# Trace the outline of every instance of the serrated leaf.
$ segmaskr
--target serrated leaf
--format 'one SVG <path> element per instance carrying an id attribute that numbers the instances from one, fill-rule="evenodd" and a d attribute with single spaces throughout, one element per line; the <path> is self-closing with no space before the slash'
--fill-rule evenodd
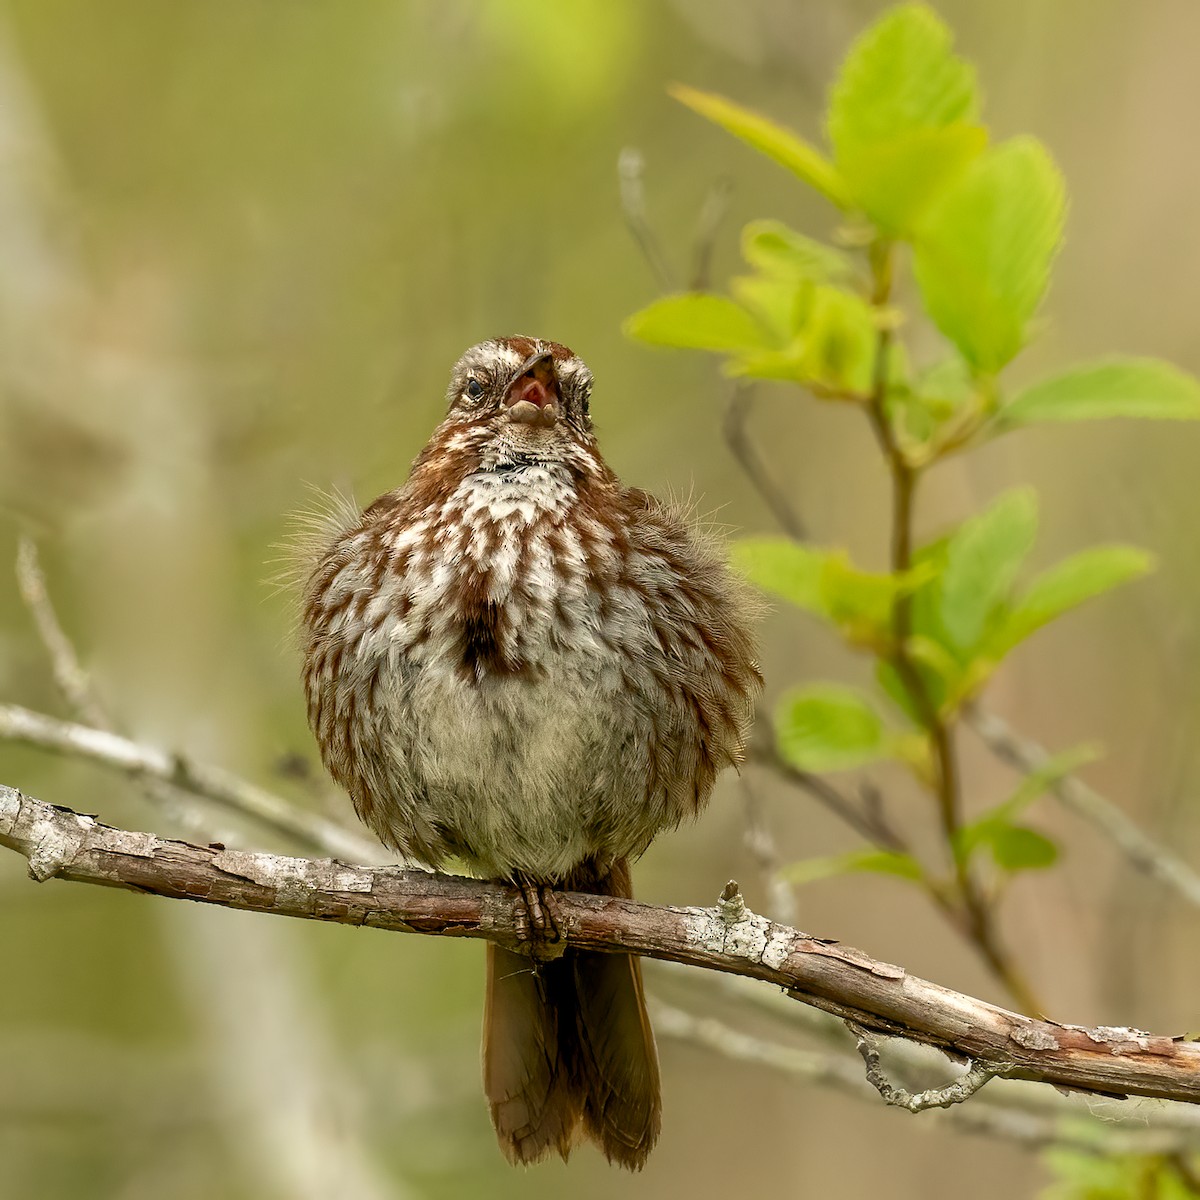
<path id="1" fill-rule="evenodd" d="M 989 655 L 998 660 L 1014 646 L 1051 621 L 1092 598 L 1146 574 L 1153 568 L 1153 557 L 1139 548 L 1111 544 L 1082 551 L 1037 576 L 1024 593 L 1013 605 L 989 641 Z"/>
<path id="2" fill-rule="evenodd" d="M 920 865 L 913 856 L 897 852 L 878 850 L 863 850 L 805 860 L 787 865 L 779 873 L 781 879 L 796 886 L 845 874 L 870 873 L 889 875 L 917 882 L 923 880 L 924 874 Z"/>
<path id="3" fill-rule="evenodd" d="M 831 89 L 828 131 L 836 156 L 863 146 L 883 144 L 916 129 L 942 127 L 958 122 L 978 119 L 978 101 L 973 67 L 952 53 L 952 33 L 928 5 L 910 3 L 894 7 L 862 34 L 852 46 Z"/>
<path id="4" fill-rule="evenodd" d="M 790 279 L 804 279 L 816 282 L 834 282 L 848 277 L 854 271 L 850 260 L 841 251 L 800 234 L 781 222 L 772 220 L 758 220 L 745 225 L 742 234 L 742 253 L 747 263 L 768 275 Z"/>
<path id="5" fill-rule="evenodd" d="M 821 772 L 849 769 L 877 759 L 886 753 L 886 738 L 883 723 L 861 694 L 852 689 L 830 684 L 819 684 L 795 691 L 784 697 L 776 712 L 776 733 L 778 749 L 786 760 L 802 770 Z"/>
<path id="6" fill-rule="evenodd" d="M 1156 359 L 1126 358 L 1108 360 L 1078 367 L 1025 389 L 1000 410 L 996 423 L 997 429 L 1006 430 L 1037 423 L 1124 418 L 1191 420 L 1200 419 L 1200 380 L 1170 364 Z"/>
<path id="7" fill-rule="evenodd" d="M 783 537 L 752 537 L 739 539 L 731 546 L 731 558 L 734 566 L 744 577 L 760 588 L 808 611 L 822 613 L 825 608 L 821 593 L 821 579 L 828 554 Z"/>
<path id="8" fill-rule="evenodd" d="M 1014 138 L 982 156 L 961 174 L 929 210 L 915 245 L 914 270 L 926 309 L 935 323 L 977 370 L 990 373 L 1002 368 L 1024 345 L 1027 325 L 1043 297 L 1061 237 L 1065 205 L 1065 185 L 1050 155 L 1035 138 Z"/>
<path id="9" fill-rule="evenodd" d="M 969 651 L 979 641 L 991 616 L 1008 595 L 1021 565 L 1032 547 L 1037 527 L 1037 500 L 1033 489 L 1023 488 L 1005 494 L 983 513 L 964 522 L 946 544 L 946 563 L 941 582 L 941 617 L 944 628 L 959 649 Z"/>
<path id="10" fill-rule="evenodd" d="M 626 335 L 651 344 L 726 353 L 770 347 L 771 343 L 766 331 L 754 317 L 731 299 L 704 293 L 686 293 L 664 297 L 629 317 L 623 325 Z"/>
<path id="11" fill-rule="evenodd" d="M 987 132 L 982 126 L 960 123 L 942 128 L 916 130 L 883 145 L 866 147 L 840 160 L 840 166 L 857 203 L 870 218 L 889 234 L 900 237 L 911 237 L 938 196 L 987 148 Z"/>
<path id="12" fill-rule="evenodd" d="M 705 92 L 676 83 L 668 88 L 669 93 L 679 101 L 787 169 L 842 208 L 848 207 L 849 199 L 844 182 L 833 164 L 817 149 L 798 135 L 767 117 L 719 95 Z"/>
<path id="13" fill-rule="evenodd" d="M 986 145 L 986 133 L 978 124 L 978 101 L 973 67 L 952 53 L 952 36 L 946 25 L 924 4 L 907 4 L 889 11 L 854 43 L 832 88 L 827 126 L 836 162 L 856 203 L 890 233 L 909 233 L 933 198 Z"/>

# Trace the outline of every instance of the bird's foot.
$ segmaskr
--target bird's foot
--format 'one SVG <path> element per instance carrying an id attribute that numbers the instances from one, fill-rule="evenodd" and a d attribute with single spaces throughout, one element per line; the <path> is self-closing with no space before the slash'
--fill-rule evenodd
<path id="1" fill-rule="evenodd" d="M 516 933 L 519 941 L 536 945 L 554 945 L 562 942 L 562 919 L 556 893 L 548 884 L 532 880 L 520 871 L 512 877 L 520 898 L 516 908 Z"/>

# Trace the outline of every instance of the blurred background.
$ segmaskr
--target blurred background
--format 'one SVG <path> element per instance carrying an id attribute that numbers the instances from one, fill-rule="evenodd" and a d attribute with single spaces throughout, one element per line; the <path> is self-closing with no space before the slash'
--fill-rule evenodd
<path id="1" fill-rule="evenodd" d="M 737 270 L 737 232 L 747 219 L 772 216 L 824 237 L 835 214 L 785 174 L 666 97 L 673 79 L 725 93 L 817 137 L 822 93 L 849 41 L 883 6 L 866 0 L 360 0 L 352 5 L 278 0 L 5 0 L 0 5 L 0 562 L 12 560 L 21 530 L 37 537 L 62 617 L 111 712 L 139 740 L 226 766 L 309 807 L 349 815 L 321 779 L 303 715 L 289 597 L 271 587 L 290 516 L 332 483 L 366 501 L 397 484 L 442 412 L 447 370 L 464 347 L 492 334 L 529 333 L 569 343 L 595 370 L 593 408 L 606 457 L 629 483 L 694 495 L 737 531 L 775 529 L 719 434 L 728 388 L 710 361 L 630 344 L 619 323 L 661 291 L 621 214 L 616 161 L 625 146 L 642 152 L 648 216 L 680 281 L 686 280 L 704 197 L 728 180 L 728 210 L 712 242 L 715 281 Z M 666 1121 L 661 1143 L 641 1177 L 617 1176 L 593 1152 L 520 1174 L 498 1155 L 478 1085 L 482 946 L 253 917 L 78 886 L 29 884 L 23 859 L 0 852 L 0 1197 L 546 1197 L 879 1194 L 914 1197 L 1035 1195 L 1047 1178 L 1038 1158 L 1010 1144 L 958 1134 L 662 1038 Z M 1200 8 L 1186 0 L 938 0 L 963 52 L 978 64 L 995 135 L 1033 131 L 1059 158 L 1072 193 L 1071 217 L 1041 340 L 1010 371 L 1014 382 L 1109 350 L 1160 355 L 1200 372 L 1200 158 L 1191 152 L 1200 105 Z M 1013 481 L 1032 481 L 1043 493 L 1038 566 L 1092 541 L 1130 539 L 1161 555 L 1160 572 L 1040 635 L 1000 675 L 990 702 L 1052 749 L 1098 738 L 1109 752 L 1086 776 L 1191 861 L 1200 860 L 1196 738 L 1200 644 L 1195 430 L 1151 423 L 1036 431 L 940 468 L 923 498 L 920 527 L 931 534 Z M 1196 1030 L 1198 916 L 1138 877 L 1095 835 L 1047 803 L 1034 821 L 1068 847 L 1059 869 L 1019 881 L 1005 908 L 1005 930 L 1055 1018 Z M 887 483 L 861 417 L 763 386 L 751 428 L 814 536 L 883 566 Z M 874 877 L 817 883 L 799 893 L 797 923 L 962 990 L 1003 1002 L 999 988 L 914 892 Z M 734 875 L 755 909 L 768 904 L 743 841 L 744 794 L 729 776 L 702 824 L 656 843 L 636 871 L 641 899 L 707 905 Z M 0 742 L 0 782 L 134 828 L 172 829 L 129 782 L 92 766 Z M 763 625 L 768 698 L 802 677 L 863 678 L 866 668 L 800 615 L 778 610 Z M 64 714 L 28 616 L 0 575 L 0 699 Z M 854 838 L 814 803 L 751 768 L 746 775 L 787 860 L 853 848 Z M 710 982 L 647 965 L 649 990 L 703 1014 L 724 1004 Z M 1013 782 L 965 737 L 969 803 L 995 803 Z M 883 774 L 894 814 L 920 824 L 917 796 Z M 242 845 L 284 850 L 247 825 Z"/>

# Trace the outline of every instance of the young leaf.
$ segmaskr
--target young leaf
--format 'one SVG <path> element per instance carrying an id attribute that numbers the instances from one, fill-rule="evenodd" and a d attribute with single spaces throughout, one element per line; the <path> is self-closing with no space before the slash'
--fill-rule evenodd
<path id="1" fill-rule="evenodd" d="M 872 873 L 889 875 L 918 882 L 925 878 L 921 866 L 913 856 L 898 852 L 879 850 L 863 850 L 799 861 L 783 868 L 779 873 L 781 879 L 796 886 L 840 875 L 856 873 Z"/>
<path id="2" fill-rule="evenodd" d="M 841 251 L 799 234 L 781 222 L 770 220 L 752 221 L 744 227 L 741 241 L 743 257 L 752 266 L 769 275 L 789 279 L 803 279 L 818 282 L 838 281 L 852 274 L 852 263 Z"/>
<path id="3" fill-rule="evenodd" d="M 998 429 L 1007 430 L 1040 422 L 1066 422 L 1124 417 L 1154 419 L 1200 419 L 1200 381 L 1168 363 L 1152 359 L 1127 358 L 1109 360 L 1075 368 L 1023 390 L 999 411 L 996 424 Z"/>
<path id="4" fill-rule="evenodd" d="M 1056 754 L 1035 771 L 1025 777 L 1011 796 L 959 830 L 955 842 L 957 853 L 968 858 L 981 844 L 993 845 L 1004 830 L 1013 828 L 1016 819 L 1026 808 L 1063 778 L 1100 755 L 1099 747 L 1084 744 Z"/>
<path id="5" fill-rule="evenodd" d="M 1040 767 L 1026 775 L 1011 796 L 991 812 L 990 817 L 1010 821 L 1065 777 L 1100 757 L 1102 752 L 1098 745 L 1084 744 L 1055 754 L 1045 761 Z"/>
<path id="6" fill-rule="evenodd" d="M 1006 615 L 990 642 L 989 655 L 997 661 L 1014 646 L 1051 621 L 1089 599 L 1146 574 L 1153 568 L 1153 557 L 1138 548 L 1122 545 L 1096 547 L 1080 552 L 1039 575 Z"/>
<path id="7" fill-rule="evenodd" d="M 937 129 L 922 129 L 907 133 L 884 145 L 864 148 L 839 158 L 839 166 L 846 178 L 856 201 L 867 215 L 888 233 L 898 237 L 912 237 L 932 203 L 967 166 L 983 152 L 987 144 L 986 130 L 982 126 L 959 123 Z"/>
<path id="8" fill-rule="evenodd" d="M 821 593 L 821 580 L 827 554 L 782 537 L 752 537 L 739 539 L 732 547 L 731 556 L 735 568 L 756 586 L 810 612 L 823 613 L 826 608 Z"/>
<path id="9" fill-rule="evenodd" d="M 987 842 L 998 867 L 1011 872 L 1023 870 L 1048 868 L 1058 860 L 1058 849 L 1056 844 L 1044 835 L 1026 826 L 1012 825 L 996 829 Z"/>
<path id="10" fill-rule="evenodd" d="M 989 374 L 1000 369 L 1022 348 L 1027 323 L 1035 312 L 1047 286 L 1051 264 L 1060 242 L 1065 204 L 1063 180 L 1047 151 L 1035 138 L 1014 138 L 979 158 L 954 182 L 929 211 L 915 246 L 914 271 L 927 311 L 936 324 L 976 369 Z"/>
<path id="11" fill-rule="evenodd" d="M 724 97 L 675 83 L 667 89 L 673 97 L 787 169 L 842 208 L 849 207 L 849 199 L 844 182 L 831 162 L 818 150 L 796 134 L 759 113 L 743 107 Z"/>
<path id="12" fill-rule="evenodd" d="M 896 597 L 919 586 L 928 574 L 927 568 L 918 567 L 904 576 L 867 572 L 854 567 L 844 551 L 809 547 L 782 537 L 753 537 L 736 540 L 732 548 L 732 563 L 750 582 L 833 624 L 849 644 L 879 650 L 887 647 L 890 639 L 892 612 Z"/>
<path id="13" fill-rule="evenodd" d="M 957 647 L 965 651 L 974 647 L 983 633 L 989 619 L 1009 593 L 1019 569 L 1032 546 L 1037 526 L 1037 501 L 1033 489 L 1023 488 L 1006 494 L 983 513 L 965 522 L 946 543 L 946 565 L 942 580 L 941 610 L 942 624 Z"/>
<path id="14" fill-rule="evenodd" d="M 923 4 L 906 4 L 891 10 L 861 36 L 851 48 L 831 92 L 828 131 L 837 164 L 857 204 L 890 233 L 909 234 L 923 210 L 953 176 L 986 146 L 986 133 L 978 124 L 978 101 L 973 68 L 951 52 L 952 34 L 932 10 Z"/>
<path id="15" fill-rule="evenodd" d="M 801 333 L 803 348 L 801 363 L 804 380 L 822 389 L 865 397 L 871 388 L 878 337 L 873 311 L 868 303 L 858 295 L 832 286 L 816 286 Z"/>
<path id="16" fill-rule="evenodd" d="M 623 326 L 628 336 L 653 344 L 681 348 L 698 349 L 724 353 L 768 348 L 771 344 L 766 332 L 750 313 L 729 298 L 704 293 L 687 293 L 664 297 L 629 317 Z"/>
<path id="17" fill-rule="evenodd" d="M 784 698 L 776 712 L 776 734 L 779 751 L 786 760 L 802 770 L 827 771 L 848 769 L 881 757 L 886 751 L 885 731 L 880 718 L 856 690 L 832 684 L 818 684 L 794 692 Z"/>
<path id="18" fill-rule="evenodd" d="M 735 277 L 731 283 L 731 290 L 738 303 L 755 315 L 780 345 L 787 347 L 794 342 L 812 307 L 815 284 L 806 281 L 765 274 Z"/>
<path id="19" fill-rule="evenodd" d="M 931 8 L 924 4 L 910 3 L 891 9 L 855 41 L 831 90 L 828 131 L 836 155 L 889 142 L 913 130 L 944 127 L 957 122 L 978 120 L 978 101 L 973 67 L 952 54 L 952 33 Z"/>

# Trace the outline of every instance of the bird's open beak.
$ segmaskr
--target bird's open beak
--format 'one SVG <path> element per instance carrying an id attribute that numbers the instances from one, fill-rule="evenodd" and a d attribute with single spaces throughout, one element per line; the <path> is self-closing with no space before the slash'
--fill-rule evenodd
<path id="1" fill-rule="evenodd" d="M 507 391 L 503 403 L 512 422 L 547 427 L 555 423 L 561 411 L 561 392 L 551 353 L 548 351 L 530 356 L 522 365 Z"/>

